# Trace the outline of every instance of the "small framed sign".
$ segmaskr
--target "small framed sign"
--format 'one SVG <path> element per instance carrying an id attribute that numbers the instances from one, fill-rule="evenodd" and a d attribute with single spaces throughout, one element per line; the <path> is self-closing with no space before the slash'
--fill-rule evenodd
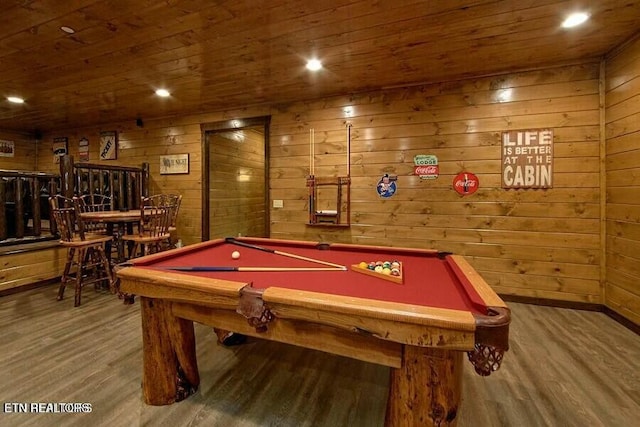
<path id="1" fill-rule="evenodd" d="M 53 140 L 53 146 L 52 146 L 54 158 L 54 163 L 60 163 L 60 158 L 64 155 L 68 154 L 68 137 L 54 137 Z"/>
<path id="2" fill-rule="evenodd" d="M 545 129 L 537 129 L 506 131 L 502 133 L 502 187 L 508 189 L 548 189 L 553 187 L 553 144 L 554 140 L 553 129 L 547 128 Z"/>
<path id="3" fill-rule="evenodd" d="M 89 142 L 87 138 L 86 137 L 82 137 L 79 141 L 78 154 L 79 152 L 79 161 L 82 162 L 88 162 L 89 160 Z"/>
<path id="4" fill-rule="evenodd" d="M 160 156 L 160 174 L 189 174 L 189 154 L 178 154 L 176 155 L 164 155 Z"/>
<path id="5" fill-rule="evenodd" d="M 113 160 L 117 159 L 117 132 L 115 131 L 100 132 L 100 160 Z"/>
<path id="6" fill-rule="evenodd" d="M 15 147 L 14 141 L 4 140 L 0 140 L 0 157 L 14 157 Z"/>

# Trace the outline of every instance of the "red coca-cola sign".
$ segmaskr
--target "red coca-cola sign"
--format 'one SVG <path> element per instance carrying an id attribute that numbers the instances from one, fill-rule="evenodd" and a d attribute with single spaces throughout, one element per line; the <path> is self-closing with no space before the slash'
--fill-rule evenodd
<path id="1" fill-rule="evenodd" d="M 415 165 L 414 168 L 414 175 L 418 175 L 422 179 L 436 179 L 439 175 L 439 165 Z"/>
<path id="2" fill-rule="evenodd" d="M 472 173 L 468 172 L 462 172 L 454 177 L 453 182 L 453 187 L 456 192 L 462 195 L 468 195 L 472 194 L 476 192 L 479 186 L 479 181 L 476 175 Z"/>

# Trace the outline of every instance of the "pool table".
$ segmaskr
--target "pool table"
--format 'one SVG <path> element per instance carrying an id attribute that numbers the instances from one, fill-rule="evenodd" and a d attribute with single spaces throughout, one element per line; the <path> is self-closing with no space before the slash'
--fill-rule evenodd
<path id="1" fill-rule="evenodd" d="M 138 296 L 141 306 L 143 337 L 143 393 L 146 404 L 165 405 L 185 398 L 196 390 L 200 381 L 196 357 L 193 321 L 251 336 L 297 345 L 388 366 L 391 376 L 386 415 L 386 426 L 455 425 L 461 397 L 463 359 L 466 354 L 479 375 L 487 375 L 498 369 L 508 345 L 510 310 L 462 256 L 431 250 L 253 238 L 213 240 L 131 260 L 117 269 L 121 293 Z M 399 261 L 402 267 L 401 283 L 355 270 L 352 265 L 374 261 Z M 235 250 L 241 255 L 237 260 L 231 256 Z"/>

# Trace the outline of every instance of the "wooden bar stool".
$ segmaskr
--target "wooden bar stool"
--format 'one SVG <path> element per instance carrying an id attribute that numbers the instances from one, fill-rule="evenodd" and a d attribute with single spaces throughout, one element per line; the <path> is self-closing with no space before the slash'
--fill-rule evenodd
<path id="1" fill-rule="evenodd" d="M 80 213 L 110 211 L 112 208 L 112 197 L 100 194 L 85 194 L 77 198 Z M 108 224 L 103 221 L 95 221 L 83 219 L 84 228 L 85 234 L 111 235 L 116 243 L 118 234 L 124 232 L 119 230 L 114 230 L 113 224 Z M 105 249 L 109 259 L 113 259 L 114 251 L 117 255 L 118 250 L 118 246 L 110 241 L 105 244 Z"/>
<path id="2" fill-rule="evenodd" d="M 169 195 L 170 199 L 169 198 L 171 212 L 170 217 L 170 222 L 168 230 L 170 235 L 169 242 L 169 248 L 175 248 L 178 241 L 177 230 L 177 219 L 182 198 L 182 195 Z"/>
<path id="3" fill-rule="evenodd" d="M 51 215 L 55 222 L 60 236 L 60 244 L 68 249 L 67 254 L 67 259 L 63 273 L 57 299 L 62 301 L 67 282 L 75 280 L 75 287 L 74 306 L 78 307 L 81 303 L 81 292 L 83 287 L 90 284 L 107 283 L 110 290 L 114 293 L 114 279 L 105 252 L 105 244 L 112 240 L 111 236 L 95 234 L 85 234 L 84 225 L 79 213 L 79 202 L 77 198 L 71 199 L 57 195 L 49 198 Z"/>
<path id="4" fill-rule="evenodd" d="M 163 207 L 168 209 L 169 220 L 169 224 L 168 228 L 169 238 L 163 242 L 167 249 L 175 248 L 178 240 L 177 235 L 177 228 L 176 226 L 178 214 L 182 199 L 182 195 L 174 194 L 160 194 L 156 195 L 148 196 L 146 203 L 150 206 L 155 207 Z"/>
<path id="5" fill-rule="evenodd" d="M 169 230 L 171 211 L 169 208 L 162 206 L 155 206 L 150 197 L 142 197 L 140 207 L 140 220 L 137 233 L 122 236 L 122 241 L 132 242 L 133 246 L 129 254 L 129 258 L 133 258 L 161 251 L 166 247 L 166 243 L 170 238 Z"/>
<path id="6" fill-rule="evenodd" d="M 98 194 L 86 194 L 78 197 L 77 196 L 79 209 L 81 213 L 88 212 L 99 212 L 111 210 L 112 202 L 112 198 L 109 196 Z M 103 222 L 87 221 L 83 221 L 85 233 L 106 234 L 106 224 Z"/>

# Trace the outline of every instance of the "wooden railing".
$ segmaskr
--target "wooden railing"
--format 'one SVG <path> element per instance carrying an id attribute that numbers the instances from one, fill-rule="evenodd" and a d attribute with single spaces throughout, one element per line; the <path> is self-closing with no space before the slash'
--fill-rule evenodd
<path id="1" fill-rule="evenodd" d="M 98 164 L 74 163 L 72 156 L 63 156 L 60 160 L 60 174 L 26 171 L 0 170 L 0 246 L 28 243 L 55 238 L 56 231 L 55 226 L 50 220 L 48 198 L 54 194 L 61 194 L 67 197 L 88 194 L 100 194 L 112 196 L 112 209 L 138 209 L 142 196 L 148 196 L 149 170 L 149 163 L 143 163 L 141 168 Z"/>
<path id="2" fill-rule="evenodd" d="M 56 174 L 26 171 L 0 170 L 0 243 L 8 240 L 12 241 L 16 240 L 22 243 L 27 240 L 36 240 L 42 236 L 46 237 L 51 235 L 47 223 L 43 228 L 43 223 L 49 220 L 48 198 L 50 194 L 56 194 L 59 188 L 60 176 Z"/>
<path id="3" fill-rule="evenodd" d="M 149 163 L 143 163 L 141 168 L 132 167 L 83 163 L 74 163 L 72 156 L 62 156 L 60 162 L 61 194 L 67 197 L 71 197 L 75 195 L 94 194 L 106 195 L 112 197 L 112 209 L 138 209 L 142 196 L 148 196 L 149 180 Z"/>

